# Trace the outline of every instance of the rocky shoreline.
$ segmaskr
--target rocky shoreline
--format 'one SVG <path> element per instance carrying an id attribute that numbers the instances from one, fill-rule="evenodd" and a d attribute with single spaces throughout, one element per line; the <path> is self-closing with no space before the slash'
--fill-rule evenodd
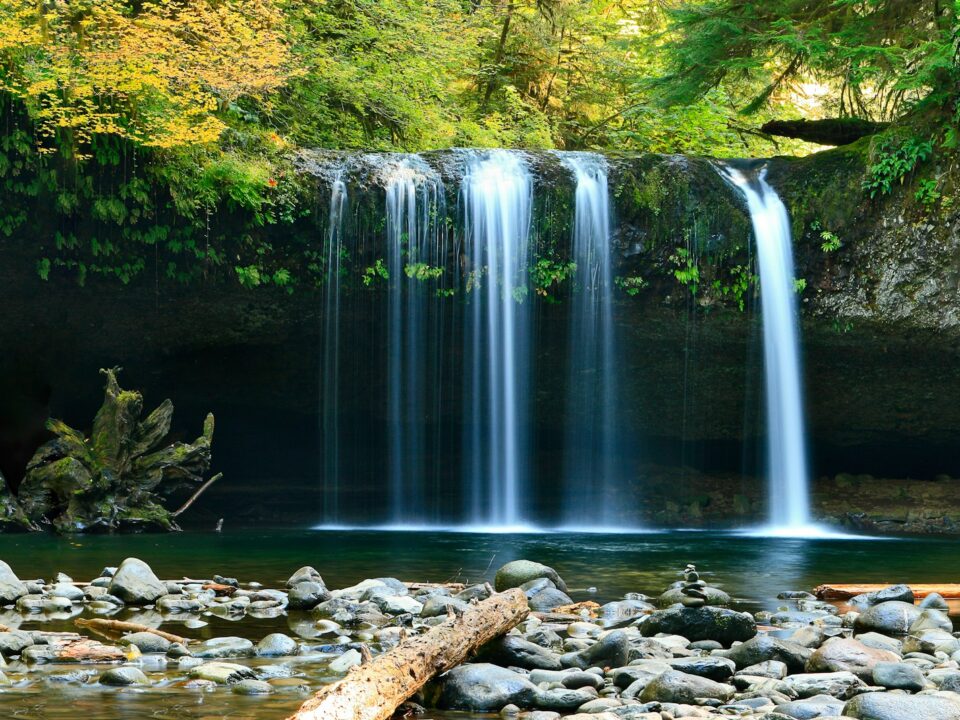
<path id="1" fill-rule="evenodd" d="M 483 647 L 475 657 L 434 680 L 400 709 L 400 717 L 446 717 L 447 710 L 527 719 L 648 720 L 718 716 L 770 720 L 853 717 L 863 720 L 960 720 L 960 644 L 945 600 L 935 593 L 919 598 L 905 584 L 858 596 L 841 605 L 823 601 L 802 589 L 783 589 L 775 612 L 742 612 L 737 601 L 690 566 L 658 597 L 633 592 L 600 605 L 597 589 L 569 590 L 558 571 L 528 560 L 511 561 L 497 572 L 494 585 L 406 583 L 393 578 L 369 579 L 347 588 L 329 589 L 316 569 L 303 566 L 278 588 L 216 575 L 208 579 L 160 580 L 145 562 L 131 557 L 87 583 L 64 576 L 24 581 L 0 561 L 0 698 L 57 692 L 68 685 L 89 694 L 142 693 L 134 701 L 148 703 L 153 691 L 189 698 L 226 698 L 241 714 L 255 698 L 280 698 L 276 716 L 293 711 L 311 692 L 347 676 L 353 669 L 500 591 L 521 587 L 531 612 L 514 630 Z M 272 716 L 257 704 L 255 718 Z M 234 634 L 218 632 L 227 621 Z"/>

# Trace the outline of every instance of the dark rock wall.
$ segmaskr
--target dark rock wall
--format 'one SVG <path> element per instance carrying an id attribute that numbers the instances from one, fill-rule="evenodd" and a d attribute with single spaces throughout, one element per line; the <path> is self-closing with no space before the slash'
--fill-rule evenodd
<path id="1" fill-rule="evenodd" d="M 163 258 L 148 259 L 145 273 L 128 287 L 93 278 L 83 288 L 65 278 L 38 279 L 32 238 L 21 236 L 0 243 L 0 382 L 0 469 L 15 485 L 30 454 L 44 436 L 39 424 L 48 413 L 78 424 L 91 416 L 102 396 L 97 368 L 121 364 L 124 384 L 142 390 L 149 405 L 169 396 L 177 408 L 174 427 L 185 439 L 195 437 L 208 409 L 218 417 L 213 464 L 226 478 L 198 503 L 195 518 L 303 522 L 317 518 L 322 447 L 320 426 L 323 290 L 244 289 L 223 281 L 178 285 L 162 276 Z M 860 190 L 865 156 L 849 148 L 805 159 L 771 161 L 770 181 L 782 192 L 794 224 L 798 275 L 803 276 L 804 361 L 812 450 L 816 474 L 867 473 L 881 477 L 960 475 L 960 316 L 958 212 L 925 213 L 899 196 L 873 203 Z M 756 496 L 763 464 L 762 367 L 756 287 L 745 292 L 742 311 L 730 293 L 736 267 L 751 267 L 749 221 L 740 201 L 705 160 L 648 156 L 611 159 L 618 228 L 618 275 L 644 278 L 645 286 L 635 297 L 618 293 L 616 319 L 623 354 L 620 383 L 628 402 L 623 421 L 636 478 L 630 483 L 631 503 L 642 504 L 644 479 L 664 475 L 651 467 L 682 469 L 680 477 L 726 476 Z M 354 460 L 350 501 L 362 511 L 379 506 L 386 454 L 383 295 L 354 283 L 357 299 L 344 310 L 342 419 L 351 439 L 343 453 Z M 554 303 L 538 302 L 536 312 L 535 481 L 546 488 L 558 479 L 564 401 L 567 306 L 562 288 Z M 554 162 L 538 156 L 540 248 L 569 234 L 570 198 Z M 376 244 L 380 191 L 372 186 L 353 211 L 354 233 Z M 318 174 L 316 212 L 297 237 L 315 233 L 318 249 L 325 237 L 327 181 Z M 677 248 L 685 248 L 701 273 L 696 294 L 675 279 Z M 435 491 L 455 498 L 458 462 L 441 456 Z M 840 235 L 843 245 L 836 253 L 824 253 L 815 223 Z M 436 422 L 456 437 L 459 407 L 455 400 Z M 698 486 L 679 483 L 679 496 L 698 494 Z M 442 169 L 449 158 L 439 153 L 430 161 Z"/>

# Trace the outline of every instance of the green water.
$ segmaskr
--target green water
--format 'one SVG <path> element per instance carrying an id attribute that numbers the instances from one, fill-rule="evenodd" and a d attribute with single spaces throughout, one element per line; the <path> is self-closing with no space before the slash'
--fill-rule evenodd
<path id="1" fill-rule="evenodd" d="M 521 557 L 551 564 L 564 576 L 575 599 L 613 600 L 628 592 L 658 593 L 676 579 L 685 562 L 695 562 L 708 581 L 729 591 L 748 609 L 777 608 L 776 593 L 789 589 L 810 589 L 823 582 L 955 582 L 960 572 L 959 542 L 951 539 L 846 540 L 755 538 L 715 533 L 679 532 L 638 535 L 506 535 L 439 532 L 389 532 L 250 529 L 225 533 L 61 538 L 44 535 L 0 536 L 0 556 L 23 578 L 52 577 L 58 570 L 85 581 L 131 554 L 148 562 L 162 579 L 207 578 L 216 573 L 279 587 L 296 568 L 310 564 L 319 570 L 330 587 L 342 587 L 370 577 L 391 576 L 408 581 L 490 581 L 499 565 Z M 0 692 L 0 717 L 103 720 L 110 718 L 197 719 L 285 718 L 313 690 L 332 679 L 325 675 L 324 665 L 312 659 L 284 661 L 295 675 L 289 686 L 269 697 L 240 697 L 223 688 L 208 694 L 179 687 L 180 673 L 144 668 L 155 684 L 147 689 L 106 689 L 78 678 L 68 683 L 55 677 L 78 667 L 32 667 L 21 682 Z M 311 623 L 307 614 L 293 613 L 274 618 L 245 618 L 235 621 L 206 616 L 209 626 L 191 630 L 178 623 L 164 622 L 164 628 L 189 637 L 244 636 L 256 641 L 271 632 L 308 633 Z M 31 629 L 72 630 L 73 617 L 31 618 L 23 624 L 15 613 L 3 612 L 0 622 Z M 157 625 L 162 618 L 148 609 L 115 617 Z M 426 718 L 483 717 L 429 712 Z"/>

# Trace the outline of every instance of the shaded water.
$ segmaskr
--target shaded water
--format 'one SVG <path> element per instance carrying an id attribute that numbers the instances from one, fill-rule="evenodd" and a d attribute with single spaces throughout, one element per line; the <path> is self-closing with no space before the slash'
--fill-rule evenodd
<path id="1" fill-rule="evenodd" d="M 530 558 L 553 565 L 564 576 L 575 599 L 612 600 L 632 591 L 656 594 L 676 579 L 685 562 L 695 562 L 707 580 L 741 599 L 745 609 L 776 609 L 775 593 L 787 589 L 810 589 L 821 582 L 943 582 L 953 580 L 960 570 L 956 541 L 940 539 L 838 540 L 746 537 L 736 535 L 693 532 L 654 533 L 639 535 L 590 535 L 568 534 L 522 535 L 427 532 L 335 532 L 251 529 L 220 534 L 188 533 L 166 536 L 60 538 L 44 535 L 0 537 L 0 557 L 11 564 L 22 578 L 64 571 L 79 579 L 87 579 L 131 554 L 148 561 L 162 578 L 207 577 L 217 572 L 277 587 L 302 564 L 315 565 L 331 587 L 343 587 L 369 577 L 392 575 L 406 580 L 465 581 L 492 579 L 498 566 L 515 558 Z M 242 697 L 222 688 L 206 693 L 176 687 L 154 670 L 144 669 L 157 683 L 148 689 L 108 689 L 78 681 L 66 682 L 49 678 L 79 669 L 75 666 L 39 666 L 30 673 L 35 680 L 31 687 L 0 688 L 0 716 L 52 720 L 71 720 L 80 714 L 89 720 L 128 718 L 190 719 L 283 717 L 299 705 L 308 692 L 332 680 L 321 661 L 304 658 L 283 661 L 295 672 L 290 685 L 268 697 Z M 207 616 L 210 625 L 193 631 L 178 623 L 164 623 L 165 629 L 192 637 L 239 635 L 258 640 L 272 631 L 309 636 L 311 621 L 305 613 L 293 613 L 272 619 L 245 618 L 236 622 Z M 35 616 L 23 627 L 62 630 L 71 629 L 71 620 L 43 621 Z M 425 719 L 479 718 L 492 716 L 428 711 Z"/>

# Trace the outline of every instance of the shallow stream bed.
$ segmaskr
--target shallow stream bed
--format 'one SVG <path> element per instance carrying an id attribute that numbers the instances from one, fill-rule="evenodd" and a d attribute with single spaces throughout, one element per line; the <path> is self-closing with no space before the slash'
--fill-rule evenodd
<path id="1" fill-rule="evenodd" d="M 959 542 L 949 539 L 784 539 L 701 532 L 677 532 L 627 535 L 565 534 L 512 535 L 451 532 L 322 531 L 250 529 L 219 534 L 190 532 L 172 535 L 57 537 L 45 535 L 0 536 L 0 556 L 24 579 L 51 578 L 61 571 L 78 580 L 89 580 L 130 555 L 144 559 L 162 579 L 208 578 L 218 574 L 280 588 L 293 571 L 306 564 L 317 568 L 330 588 L 346 587 L 366 578 L 390 576 L 406 581 L 467 582 L 491 580 L 497 568 L 513 559 L 526 558 L 554 566 L 568 582 L 574 600 L 594 599 L 601 603 L 621 598 L 627 591 L 656 595 L 677 579 L 685 563 L 694 562 L 709 584 L 719 586 L 741 601 L 740 610 L 777 609 L 776 593 L 786 590 L 809 590 L 823 582 L 925 583 L 956 582 L 960 574 Z M 316 688 L 339 677 L 328 672 L 328 658 L 315 657 L 241 660 L 245 664 L 283 665 L 291 671 L 272 696 L 240 696 L 223 687 L 207 692 L 182 688 L 183 673 L 148 664 L 142 668 L 154 683 L 149 688 L 108 688 L 96 685 L 97 669 L 91 666 L 40 665 L 8 668 L 10 676 L 27 678 L 0 690 L 0 717 L 60 720 L 124 718 L 189 719 L 285 718 Z M 193 628 L 149 610 L 124 610 L 112 619 L 128 619 L 196 639 L 235 635 L 256 641 L 276 631 L 314 642 L 310 614 L 290 612 L 273 617 L 241 616 L 236 620 L 204 615 L 205 626 Z M 11 611 L 0 612 L 0 623 L 29 630 L 73 631 L 76 614 L 22 616 Z M 477 718 L 490 716 L 428 711 L 426 718 Z"/>

